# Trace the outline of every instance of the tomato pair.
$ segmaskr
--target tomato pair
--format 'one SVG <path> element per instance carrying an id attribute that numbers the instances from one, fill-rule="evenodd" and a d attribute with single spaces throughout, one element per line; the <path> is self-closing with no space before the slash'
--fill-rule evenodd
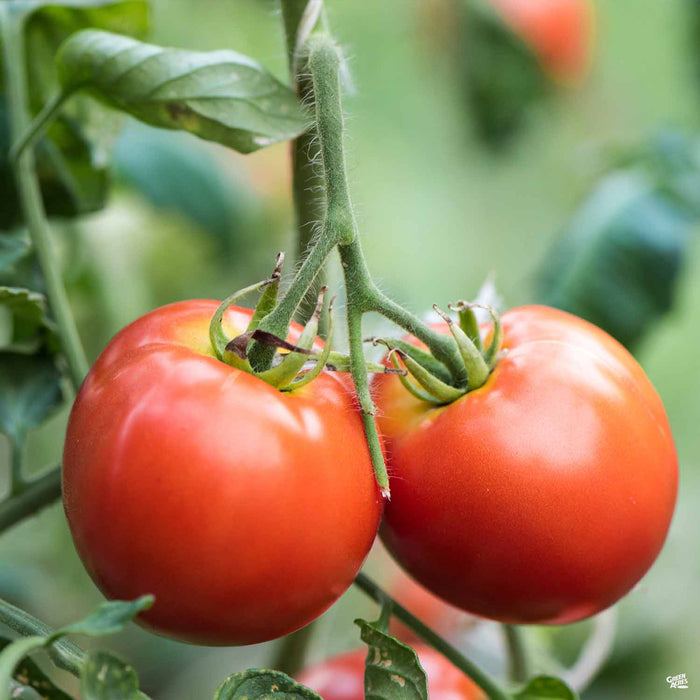
<path id="1" fill-rule="evenodd" d="M 302 389 L 285 393 L 213 357 L 207 329 L 217 302 L 193 301 L 169 305 L 144 316 L 119 333 L 98 360 L 77 397 L 68 428 L 64 462 L 64 503 L 76 546 L 91 576 L 106 596 L 126 599 L 152 592 L 157 600 L 142 622 L 156 632 L 199 643 L 247 644 L 279 637 L 312 621 L 349 587 L 376 535 L 382 506 L 350 382 L 338 374 L 324 373 Z M 420 583 L 446 601 L 471 613 L 511 623 L 568 623 L 590 616 L 613 604 L 639 581 L 662 548 L 676 500 L 677 468 L 674 445 L 661 401 L 636 361 L 612 338 L 584 321 L 550 308 L 526 307 L 504 314 L 504 354 L 484 385 L 447 406 L 436 407 L 412 397 L 392 375 L 378 375 L 373 385 L 391 478 L 392 498 L 387 505 L 380 535 L 395 559 Z M 224 319 L 230 337 L 246 327 L 252 312 L 231 308 Z"/>

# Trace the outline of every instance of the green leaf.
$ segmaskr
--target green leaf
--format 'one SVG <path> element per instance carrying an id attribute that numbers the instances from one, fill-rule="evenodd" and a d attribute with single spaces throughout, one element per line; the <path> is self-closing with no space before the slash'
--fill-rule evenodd
<path id="1" fill-rule="evenodd" d="M 36 326 L 50 326 L 52 322 L 48 321 L 46 299 L 43 295 L 25 288 L 7 287 L 0 287 L 0 305 L 6 308 L 14 315 Z"/>
<path id="2" fill-rule="evenodd" d="M 108 152 L 121 124 L 114 116 L 106 117 L 108 111 L 87 98 L 77 98 L 65 107 L 36 147 L 36 164 L 45 206 L 49 215 L 70 217 L 99 210 L 106 202 L 108 183 L 106 167 Z M 143 37 L 148 29 L 149 19 L 148 4 L 143 0 L 64 0 L 60 2 L 46 2 L 42 0 L 13 0 L 10 6 L 23 29 L 31 113 L 35 114 L 60 90 L 54 61 L 59 45 L 75 31 L 92 27 Z M 21 224 L 22 217 L 8 155 L 10 144 L 10 134 L 4 90 L 4 72 L 0 70 L 0 228 L 6 229 Z"/>
<path id="3" fill-rule="evenodd" d="M 81 621 L 67 625 L 54 633 L 48 638 L 52 641 L 66 634 L 80 634 L 90 636 L 102 636 L 119 632 L 141 612 L 152 607 L 154 600 L 153 595 L 145 595 L 133 601 L 109 601 L 102 604 L 91 614 Z"/>
<path id="4" fill-rule="evenodd" d="M 48 317 L 46 300 L 43 294 L 24 288 L 0 286 L 0 309 L 4 308 L 10 313 L 13 320 L 12 347 L 31 346 L 36 350 L 45 347 L 52 355 L 56 352 L 59 346 L 53 321 Z"/>
<path id="5" fill-rule="evenodd" d="M 40 425 L 63 401 L 61 385 L 61 373 L 51 358 L 44 354 L 30 355 L 0 351 L 0 431 L 7 435 L 14 444 L 21 446 L 27 431 Z"/>
<path id="6" fill-rule="evenodd" d="M 186 130 L 202 138 L 224 144 L 244 154 L 274 143 L 296 137 L 306 129 L 308 121 L 293 91 L 279 82 L 254 61 L 233 51 L 216 51 L 204 53 L 158 47 L 104 31 L 86 30 L 73 36 L 62 45 L 57 58 L 60 79 L 65 92 L 87 89 L 96 98 L 145 122 L 163 128 Z"/>
<path id="7" fill-rule="evenodd" d="M 459 64 L 463 72 L 467 98 L 478 134 L 485 144 L 494 147 L 502 145 L 515 134 L 523 122 L 531 105 L 544 96 L 547 90 L 547 80 L 534 53 L 508 26 L 490 5 L 480 0 L 462 0 L 459 12 Z"/>
<path id="8" fill-rule="evenodd" d="M 515 700 L 542 700 L 546 699 L 577 700 L 578 696 L 575 692 L 568 687 L 565 682 L 557 678 L 546 676 L 537 676 L 529 681 L 525 687 L 514 695 Z"/>
<path id="9" fill-rule="evenodd" d="M 681 269 L 697 214 L 674 194 L 667 191 L 644 173 L 631 170 L 608 175 L 575 215 L 543 266 L 537 284 L 537 297 L 540 302 L 574 313 L 600 326 L 633 351 L 647 333 L 672 307 Z"/>
<path id="10" fill-rule="evenodd" d="M 365 700 L 428 700 L 428 687 L 427 678 L 416 653 L 412 648 L 379 629 L 378 623 L 370 623 L 360 619 L 354 622 L 361 628 L 361 639 L 369 646 L 365 674 Z"/>
<path id="11" fill-rule="evenodd" d="M 141 697 L 138 677 L 134 669 L 114 655 L 103 651 L 96 651 L 89 654 L 82 672 L 80 686 L 81 700 L 137 700 Z"/>
<path id="12" fill-rule="evenodd" d="M 41 699 L 46 700 L 71 700 L 71 697 L 57 687 L 49 677 L 32 661 L 28 658 L 22 658 L 16 666 L 13 676 L 18 685 L 12 692 L 11 697 L 27 700 Z M 0 650 L 10 645 L 12 641 L 0 637 Z"/>
<path id="13" fill-rule="evenodd" d="M 250 669 L 249 670 L 231 675 L 217 688 L 213 700 L 323 700 L 317 693 L 297 683 L 290 677 L 279 671 Z"/>

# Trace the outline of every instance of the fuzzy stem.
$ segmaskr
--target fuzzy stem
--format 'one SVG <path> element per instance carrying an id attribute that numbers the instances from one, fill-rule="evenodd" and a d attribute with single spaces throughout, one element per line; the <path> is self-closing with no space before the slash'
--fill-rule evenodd
<path id="1" fill-rule="evenodd" d="M 0 532 L 4 531 L 25 518 L 35 514 L 41 509 L 48 506 L 61 497 L 61 467 L 54 467 L 46 474 L 31 482 L 26 482 L 21 493 L 6 500 L 0 504 Z"/>
<path id="2" fill-rule="evenodd" d="M 302 260 L 307 253 L 312 242 L 314 226 L 322 219 L 325 203 L 323 192 L 323 180 L 321 171 L 312 165 L 318 153 L 318 145 L 315 141 L 314 129 L 310 129 L 295 140 L 291 145 L 291 154 L 293 177 L 293 194 L 295 210 L 297 238 L 296 242 L 297 260 Z M 282 11 L 291 80 L 298 93 L 300 100 L 305 104 L 313 104 L 313 89 L 306 62 L 296 54 L 299 25 L 309 0 L 282 0 Z"/>
<path id="3" fill-rule="evenodd" d="M 389 479 L 377 430 L 375 418 L 375 408 L 371 397 L 364 354 L 362 330 L 362 311 L 348 298 L 347 316 L 350 356 L 351 375 L 355 386 L 371 458 L 378 486 L 382 495 L 386 498 L 390 498 Z"/>
<path id="4" fill-rule="evenodd" d="M 454 647 L 442 638 L 402 606 L 391 598 L 387 593 L 365 574 L 359 573 L 354 582 L 362 591 L 382 606 L 389 600 L 392 610 L 392 615 L 414 632 L 424 641 L 440 653 L 475 682 L 487 695 L 492 700 L 511 700 L 511 696 L 502 688 L 498 682 L 463 655 Z"/>
<path id="5" fill-rule="evenodd" d="M 89 367 L 69 305 L 46 217 L 32 151 L 25 150 L 14 165 L 14 170 L 22 212 L 45 279 L 49 303 L 57 324 L 63 352 L 66 358 L 73 386 L 77 391 L 88 371 Z M 4 50 L 4 59 L 11 131 L 13 138 L 17 138 L 29 128 L 31 122 L 28 105 L 26 67 L 25 69 L 23 38 L 21 28 L 13 18 L 10 9 L 5 2 L 0 7 L 0 19 Z"/>

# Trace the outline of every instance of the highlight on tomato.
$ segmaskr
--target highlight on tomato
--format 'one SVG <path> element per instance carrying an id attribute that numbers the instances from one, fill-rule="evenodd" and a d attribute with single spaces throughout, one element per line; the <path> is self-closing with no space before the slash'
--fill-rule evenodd
<path id="1" fill-rule="evenodd" d="M 513 624 L 562 624 L 578 621 L 604 610 L 630 591 L 650 568 L 664 544 L 674 510 L 678 484 L 677 456 L 662 401 L 637 361 L 612 337 L 585 321 L 556 309 L 530 306 L 509 311 L 496 324 L 497 362 L 478 387 L 444 406 L 420 399 L 405 390 L 398 376 L 377 376 L 374 382 L 380 429 L 385 438 L 392 496 L 386 508 L 380 535 L 388 550 L 413 578 L 445 601 L 475 615 Z"/>
<path id="2" fill-rule="evenodd" d="M 362 424 L 350 384 L 339 374 L 323 371 L 310 383 L 291 384 L 282 392 L 256 375 L 219 360 L 211 341 L 211 322 L 218 308 L 225 337 L 235 338 L 251 325 L 253 311 L 235 306 L 225 311 L 215 300 L 190 300 L 159 308 L 134 321 L 111 341 L 92 368 L 75 401 L 68 426 L 63 465 L 63 487 L 66 514 L 78 553 L 95 583 L 108 598 L 132 599 L 144 594 L 155 594 L 156 604 L 139 618 L 141 624 L 157 633 L 193 643 L 235 645 L 257 643 L 290 633 L 318 617 L 350 586 L 374 541 L 382 508 Z M 294 325 L 288 340 L 299 343 L 306 330 Z"/>
<path id="3" fill-rule="evenodd" d="M 367 656 L 367 648 L 360 648 L 352 651 L 337 655 L 305 670 L 298 677 L 299 682 L 315 691 L 326 700 L 365 700 L 364 682 L 365 660 Z M 484 694 L 472 681 L 440 654 L 424 643 L 414 646 L 421 664 L 427 675 L 430 700 L 484 700 Z"/>

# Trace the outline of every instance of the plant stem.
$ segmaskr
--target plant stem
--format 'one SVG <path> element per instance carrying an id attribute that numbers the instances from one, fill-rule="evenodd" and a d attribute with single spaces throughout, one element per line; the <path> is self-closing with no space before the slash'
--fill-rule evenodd
<path id="1" fill-rule="evenodd" d="M 10 439 L 11 455 L 11 497 L 20 495 L 25 489 L 27 484 L 24 479 L 22 471 L 22 462 L 23 446 L 25 442 L 25 435 L 15 435 Z"/>
<path id="2" fill-rule="evenodd" d="M 276 648 L 272 668 L 283 672 L 290 676 L 296 675 L 304 666 L 307 650 L 310 644 L 315 626 L 314 621 L 308 625 L 293 633 L 281 639 Z"/>
<path id="3" fill-rule="evenodd" d="M 314 227 L 322 220 L 325 204 L 322 173 L 313 163 L 318 154 L 318 145 L 315 140 L 314 130 L 310 129 L 295 140 L 291 145 L 291 157 L 293 176 L 293 193 L 295 213 L 296 239 L 296 256 L 298 261 L 303 260 L 310 248 L 313 236 Z M 300 23 L 310 0 L 282 0 L 282 13 L 291 79 L 303 104 L 313 104 L 313 88 L 305 60 L 296 54 Z M 316 286 L 320 286 L 320 281 L 316 281 Z"/>
<path id="4" fill-rule="evenodd" d="M 69 305 L 58 262 L 53 246 L 35 168 L 33 152 L 25 150 L 14 165 L 14 170 L 22 212 L 45 279 L 49 303 L 57 324 L 63 352 L 66 358 L 72 383 L 76 391 L 80 387 L 89 367 Z M 22 30 L 6 3 L 1 3 L 0 9 L 9 113 L 12 139 L 17 139 L 29 128 L 31 121 L 28 104 L 27 83 Z"/>
<path id="5" fill-rule="evenodd" d="M 61 498 L 61 466 L 53 468 L 46 474 L 33 481 L 26 483 L 22 492 L 0 503 L 0 532 L 3 532 L 28 516 L 35 515 L 37 511 L 51 504 Z"/>
<path id="6" fill-rule="evenodd" d="M 360 589 L 379 604 L 383 604 L 387 601 L 391 602 L 392 614 L 428 644 L 440 653 L 475 682 L 487 695 L 492 700 L 511 700 L 511 696 L 502 688 L 498 682 L 468 659 L 464 657 L 461 653 L 388 595 L 381 587 L 364 574 L 360 572 L 354 582 Z"/>
<path id="7" fill-rule="evenodd" d="M 517 626 L 505 624 L 502 627 L 504 634 L 508 651 L 509 663 L 509 674 L 513 683 L 522 683 L 527 681 L 530 675 L 529 661 L 526 644 L 523 633 L 523 629 Z"/>
<path id="8" fill-rule="evenodd" d="M 0 623 L 23 636 L 49 636 L 55 631 L 47 625 L 23 610 L 10 604 L 4 600 L 0 599 Z M 79 647 L 72 642 L 65 639 L 59 639 L 49 646 L 47 650 L 56 666 L 76 676 L 80 676 L 87 654 Z"/>
<path id="9" fill-rule="evenodd" d="M 382 293 L 377 290 L 371 303 L 369 310 L 378 312 L 423 342 L 431 351 L 435 358 L 441 361 L 449 369 L 455 385 L 459 387 L 467 386 L 467 376 L 464 363 L 461 359 L 457 345 L 451 336 L 435 331 L 427 324 Z"/>
<path id="10" fill-rule="evenodd" d="M 613 648 L 617 629 L 617 610 L 613 607 L 597 615 L 593 621 L 593 630 L 590 636 L 586 641 L 575 664 L 560 675 L 577 692 L 583 692 L 594 679 L 607 660 Z"/>
<path id="11" fill-rule="evenodd" d="M 367 370 L 364 354 L 362 331 L 362 311 L 348 298 L 347 317 L 351 373 L 357 394 L 366 437 L 371 459 L 379 489 L 384 498 L 390 498 L 389 479 L 375 420 L 375 409 L 369 388 Z"/>
<path id="12" fill-rule="evenodd" d="M 45 104 L 41 111 L 32 121 L 24 133 L 15 141 L 10 149 L 9 155 L 10 159 L 13 163 L 17 162 L 23 153 L 29 148 L 33 147 L 55 116 L 60 110 L 65 101 L 73 94 L 61 92 L 55 96 Z"/>

